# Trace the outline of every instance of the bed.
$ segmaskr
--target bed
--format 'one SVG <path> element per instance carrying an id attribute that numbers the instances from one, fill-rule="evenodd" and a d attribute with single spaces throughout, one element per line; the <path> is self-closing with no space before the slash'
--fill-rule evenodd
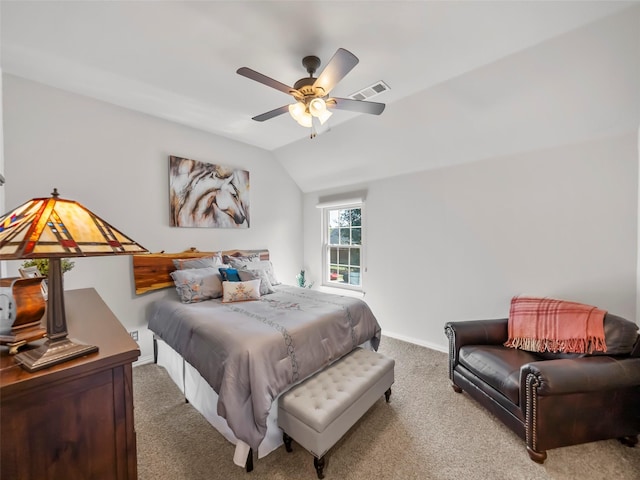
<path id="1" fill-rule="evenodd" d="M 152 302 L 147 310 L 148 325 L 154 336 L 154 355 L 158 364 L 164 367 L 190 403 L 236 447 L 234 463 L 252 469 L 254 451 L 260 459 L 282 444 L 282 435 L 276 425 L 277 399 L 283 392 L 360 346 L 377 350 L 382 330 L 366 302 L 359 299 L 281 284 L 276 280 L 267 250 L 212 252 L 199 252 L 192 250 L 180 253 L 140 255 L 133 258 L 136 293 L 141 294 L 159 289 L 167 289 L 166 295 Z M 252 293 L 253 301 L 234 301 L 245 297 L 228 296 L 229 292 L 244 288 L 259 285 L 260 294 Z M 189 290 L 190 296 L 181 290 L 180 278 L 190 275 L 207 279 Z M 236 271 L 242 278 L 226 283 L 223 278 L 212 279 L 211 275 L 231 275 Z M 216 298 L 218 282 L 224 286 L 221 298 Z M 191 301 L 194 291 L 198 299 Z M 214 258 L 214 267 L 209 263 Z"/>

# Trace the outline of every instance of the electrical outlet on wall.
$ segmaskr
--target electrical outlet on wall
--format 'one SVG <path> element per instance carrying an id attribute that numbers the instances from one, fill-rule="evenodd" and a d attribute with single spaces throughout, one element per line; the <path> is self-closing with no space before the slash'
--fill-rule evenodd
<path id="1" fill-rule="evenodd" d="M 136 329 L 135 331 L 131 331 L 129 332 L 131 337 L 137 342 L 138 340 L 138 332 Z"/>

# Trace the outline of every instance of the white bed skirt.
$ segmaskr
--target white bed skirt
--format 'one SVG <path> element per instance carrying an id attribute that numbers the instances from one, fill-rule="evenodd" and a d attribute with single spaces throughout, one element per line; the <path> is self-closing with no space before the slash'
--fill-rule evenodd
<path id="1" fill-rule="evenodd" d="M 218 395 L 203 378 L 196 369 L 187 362 L 174 350 L 160 339 L 156 339 L 158 356 L 157 364 L 165 368 L 171 378 L 193 407 L 205 417 L 207 421 L 229 441 L 236 446 L 233 461 L 238 466 L 245 467 L 246 462 L 250 448 L 248 444 L 236 438 L 225 420 L 217 414 L 217 405 Z M 282 433 L 277 424 L 277 402 L 274 401 L 267 419 L 267 430 L 266 435 L 258 449 L 258 458 L 264 457 L 283 444 Z"/>

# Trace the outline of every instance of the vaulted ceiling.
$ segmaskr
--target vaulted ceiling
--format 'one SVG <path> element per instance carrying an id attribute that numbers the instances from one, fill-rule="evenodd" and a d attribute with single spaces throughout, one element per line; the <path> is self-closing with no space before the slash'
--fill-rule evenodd
<path id="1" fill-rule="evenodd" d="M 596 1 L 501 1 L 497 2 L 363 1 L 265 1 L 133 2 L 91 1 L 1 2 L 1 71 L 180 123 L 272 151 L 304 191 L 333 187 L 359 179 L 376 178 L 390 174 L 389 165 L 365 163 L 372 149 L 385 150 L 396 136 L 414 136 L 416 153 L 443 150 L 443 136 L 452 146 L 433 156 L 435 164 L 422 165 L 423 158 L 394 159 L 393 174 L 464 161 L 467 149 L 476 149 L 475 157 L 505 153 L 520 147 L 510 131 L 505 132 L 503 152 L 487 139 L 488 133 L 480 123 L 513 114 L 510 99 L 516 96 L 541 107 L 544 115 L 554 115 L 540 95 L 553 82 L 565 81 L 553 71 L 569 60 L 564 56 L 554 57 L 554 41 L 609 17 L 632 11 L 638 19 L 638 2 Z M 371 100 L 388 104 L 381 117 L 336 110 L 328 123 L 329 132 L 309 141 L 309 132 L 286 114 L 264 122 L 250 120 L 253 116 L 293 102 L 290 96 L 235 74 L 244 65 L 288 85 L 307 75 L 300 61 L 306 55 L 317 55 L 323 63 L 321 70 L 338 48 L 346 48 L 358 57 L 360 62 L 331 92 L 343 98 L 382 79 L 391 89 Z M 568 55 L 581 51 L 583 58 L 617 56 L 618 44 L 598 44 L 566 46 Z M 547 48 L 552 66 L 529 53 Z M 467 145 L 459 145 L 460 128 L 468 138 Z M 336 148 L 349 153 L 338 158 Z M 626 51 L 619 61 L 627 62 Z M 362 176 L 363 166 L 370 171 Z"/>

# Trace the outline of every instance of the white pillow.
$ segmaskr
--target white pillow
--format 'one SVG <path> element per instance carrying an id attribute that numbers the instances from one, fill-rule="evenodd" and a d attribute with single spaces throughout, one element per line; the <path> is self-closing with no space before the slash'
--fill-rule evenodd
<path id="1" fill-rule="evenodd" d="M 223 292 L 222 302 L 226 303 L 256 300 L 260 298 L 260 279 L 241 282 L 230 282 L 226 281 L 222 282 Z"/>

